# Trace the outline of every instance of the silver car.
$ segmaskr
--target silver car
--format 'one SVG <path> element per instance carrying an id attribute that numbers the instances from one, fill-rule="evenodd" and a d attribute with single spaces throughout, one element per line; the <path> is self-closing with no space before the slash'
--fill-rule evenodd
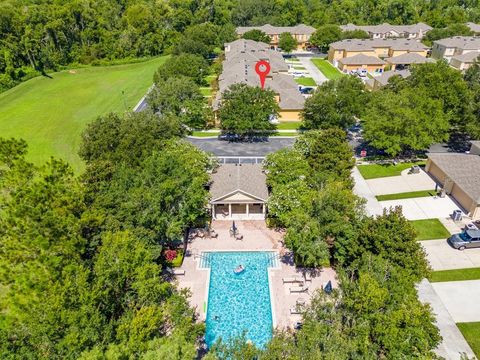
<path id="1" fill-rule="evenodd" d="M 480 230 L 473 230 L 467 229 L 461 233 L 452 235 L 447 241 L 450 245 L 456 249 L 463 250 L 467 248 L 473 248 L 480 247 Z"/>

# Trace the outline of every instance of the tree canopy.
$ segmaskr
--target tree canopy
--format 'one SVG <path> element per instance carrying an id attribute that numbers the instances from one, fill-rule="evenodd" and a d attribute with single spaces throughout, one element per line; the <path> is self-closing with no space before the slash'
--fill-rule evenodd
<path id="1" fill-rule="evenodd" d="M 289 53 L 297 48 L 297 41 L 290 33 L 286 32 L 281 34 L 280 35 L 278 45 L 282 50 L 284 52 Z"/>
<path id="2" fill-rule="evenodd" d="M 199 85 L 205 85 L 205 76 L 208 75 L 208 70 L 209 66 L 206 60 L 199 55 L 184 53 L 168 59 L 162 64 L 154 75 L 154 82 L 156 84 L 174 77 L 183 76 L 192 80 Z"/>
<path id="3" fill-rule="evenodd" d="M 332 127 L 338 127 L 344 129 L 348 128 L 355 124 L 356 118 L 361 116 L 367 106 L 370 95 L 365 89 L 363 82 L 358 78 L 349 76 L 345 76 L 335 80 L 331 80 L 324 83 L 317 88 L 314 94 L 305 101 L 304 109 L 301 113 L 302 119 L 302 127 L 305 129 L 324 129 Z"/>
<path id="4" fill-rule="evenodd" d="M 262 31 L 258 29 L 253 29 L 244 33 L 242 36 L 243 39 L 251 40 L 261 42 L 268 44 L 270 44 L 270 37 Z"/>
<path id="5" fill-rule="evenodd" d="M 275 94 L 272 90 L 262 89 L 259 87 L 253 87 L 243 84 L 234 84 L 222 94 L 222 100 L 218 114 L 220 121 L 222 131 L 237 134 L 243 137 L 260 136 L 264 136 L 277 127 L 270 120 L 278 116 L 279 107 L 275 99 Z"/>

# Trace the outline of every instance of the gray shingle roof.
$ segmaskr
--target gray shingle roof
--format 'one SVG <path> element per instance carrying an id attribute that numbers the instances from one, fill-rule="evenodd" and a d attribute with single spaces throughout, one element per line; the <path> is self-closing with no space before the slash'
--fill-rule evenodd
<path id="1" fill-rule="evenodd" d="M 412 34 L 421 32 L 426 33 L 433 28 L 428 25 L 423 23 L 419 23 L 410 25 L 392 25 L 388 23 L 384 23 L 379 25 L 355 25 L 350 23 L 339 27 L 344 31 L 361 30 L 374 34 L 385 34 L 390 32 L 394 32 L 398 34 Z"/>
<path id="2" fill-rule="evenodd" d="M 263 173 L 261 164 L 244 164 L 240 165 L 232 164 L 224 164 L 219 166 L 211 176 L 212 183 L 210 187 L 210 191 L 212 202 L 224 197 L 229 194 L 233 194 L 240 191 L 262 200 L 266 201 L 268 197 L 268 191 L 266 183 L 266 175 Z"/>
<path id="3" fill-rule="evenodd" d="M 468 195 L 476 202 L 480 204 L 480 156 L 476 155 L 451 153 L 443 154 L 437 153 L 439 154 L 428 154 L 429 158 L 453 181 Z"/>
<path id="4" fill-rule="evenodd" d="M 469 22 L 465 24 L 471 29 L 469 30 L 473 31 L 475 33 L 480 33 L 480 26 L 479 24 L 471 23 L 473 22 Z"/>
<path id="5" fill-rule="evenodd" d="M 472 51 L 461 55 L 457 55 L 452 57 L 452 61 L 454 59 L 459 61 L 463 63 L 474 63 L 476 59 L 477 60 L 478 60 L 480 56 L 480 51 Z"/>
<path id="6" fill-rule="evenodd" d="M 384 72 L 382 75 L 374 77 L 374 81 L 378 82 L 381 86 L 383 86 L 387 85 L 390 78 L 394 76 L 402 76 L 400 77 L 404 78 L 408 77 L 411 74 L 409 70 L 401 70 L 399 71 L 393 70 Z"/>
<path id="7" fill-rule="evenodd" d="M 278 35 L 287 32 L 293 35 L 295 34 L 302 35 L 310 35 L 314 33 L 316 29 L 310 26 L 302 24 L 299 24 L 295 26 L 285 27 L 281 27 L 273 26 L 269 24 L 266 24 L 261 26 L 241 27 L 236 27 L 236 34 L 242 35 L 248 31 L 256 29 L 260 30 L 269 35 Z"/>
<path id="8" fill-rule="evenodd" d="M 417 53 L 405 53 L 394 57 L 386 58 L 385 61 L 391 64 L 421 64 L 429 62 L 436 62 L 433 59 L 424 57 Z"/>
<path id="9" fill-rule="evenodd" d="M 260 80 L 258 75 L 255 71 L 255 65 L 258 60 L 267 60 L 271 66 L 271 71 L 265 83 L 265 87 L 272 90 L 279 95 L 279 105 L 282 110 L 302 110 L 305 101 L 304 97 L 300 94 L 297 83 L 294 81 L 293 77 L 287 74 L 288 66 L 280 53 L 263 46 L 264 44 L 249 40 L 239 39 L 231 43 L 225 45 L 229 50 L 225 53 L 226 59 L 223 63 L 223 70 L 219 77 L 219 91 L 213 103 L 214 110 L 218 109 L 221 103 L 221 94 L 234 84 L 238 84 L 242 83 L 251 86 L 260 86 Z"/>
<path id="10" fill-rule="evenodd" d="M 338 60 L 338 62 L 343 64 L 346 65 L 381 65 L 386 64 L 384 61 L 377 57 L 373 56 L 369 56 L 362 54 L 358 54 L 353 56 L 344 58 Z"/>
<path id="11" fill-rule="evenodd" d="M 480 37 L 468 36 L 455 36 L 453 37 L 447 38 L 435 41 L 434 40 L 434 44 L 438 44 L 445 47 L 462 49 L 463 50 L 480 50 Z"/>
<path id="12" fill-rule="evenodd" d="M 355 51 L 356 50 L 373 50 L 380 47 L 392 48 L 396 50 L 419 51 L 426 50 L 429 48 L 415 39 L 385 38 L 387 39 L 347 39 L 335 42 L 330 44 L 330 47 L 334 49 L 343 50 Z"/>

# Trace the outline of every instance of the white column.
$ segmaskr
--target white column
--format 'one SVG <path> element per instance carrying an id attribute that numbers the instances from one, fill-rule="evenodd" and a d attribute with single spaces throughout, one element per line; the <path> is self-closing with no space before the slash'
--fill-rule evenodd
<path id="1" fill-rule="evenodd" d="M 265 214 L 266 210 L 265 212 L 266 208 L 265 210 L 265 204 L 262 204 L 262 213 Z"/>
<path id="2" fill-rule="evenodd" d="M 229 217 L 232 218 L 232 211 L 231 204 L 228 204 L 229 210 Z"/>
<path id="3" fill-rule="evenodd" d="M 212 219 L 215 219 L 216 215 L 215 209 L 216 205 L 214 204 L 212 204 Z"/>
<path id="4" fill-rule="evenodd" d="M 248 219 L 249 216 L 249 205 L 247 202 L 246 207 L 246 215 Z"/>

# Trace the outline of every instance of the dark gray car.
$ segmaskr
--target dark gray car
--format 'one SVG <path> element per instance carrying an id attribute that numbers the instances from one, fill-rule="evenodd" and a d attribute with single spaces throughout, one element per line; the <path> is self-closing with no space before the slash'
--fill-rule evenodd
<path id="1" fill-rule="evenodd" d="M 453 235 L 447 240 L 450 245 L 456 249 L 463 250 L 467 248 L 473 248 L 480 247 L 480 230 L 469 230 L 464 231 L 461 233 Z"/>

